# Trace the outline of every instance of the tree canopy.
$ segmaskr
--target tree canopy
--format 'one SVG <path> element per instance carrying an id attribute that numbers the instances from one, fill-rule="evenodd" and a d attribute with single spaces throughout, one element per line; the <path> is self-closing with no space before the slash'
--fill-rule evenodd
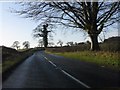
<path id="1" fill-rule="evenodd" d="M 19 44 L 21 43 L 18 41 L 14 41 L 12 47 L 17 49 L 17 51 L 20 47 Z"/>
<path id="2" fill-rule="evenodd" d="M 47 30 L 48 24 L 46 24 L 42 26 L 42 29 L 39 25 L 32 31 L 34 31 L 33 35 L 35 38 L 39 38 L 42 37 L 43 39 L 44 48 L 45 47 L 47 47 L 48 43 L 48 33 L 52 31 L 49 31 Z"/>
<path id="3" fill-rule="evenodd" d="M 33 2 L 21 3 L 22 7 L 24 7 L 20 10 L 18 10 L 15 12 L 19 14 L 26 18 L 33 18 L 31 19 L 40 21 L 41 26 L 43 23 L 60 24 L 69 27 L 78 28 L 83 30 L 87 32 L 89 35 L 91 39 L 91 50 L 99 50 L 99 47 L 97 38 L 99 34 L 100 34 L 103 29 L 104 28 L 109 26 L 115 23 L 120 21 L 120 17 L 117 15 L 119 11 L 118 12 L 119 5 L 120 7 L 120 2 L 91 2 L 93 1 L 87 2 L 87 0 L 84 0 L 84 2 L 80 2 L 76 0 L 73 1 L 75 2 L 53 2 L 55 1 L 49 2 Z"/>
<path id="4" fill-rule="evenodd" d="M 30 42 L 28 41 L 24 41 L 23 44 L 24 48 L 28 49 L 29 47 L 30 49 Z"/>

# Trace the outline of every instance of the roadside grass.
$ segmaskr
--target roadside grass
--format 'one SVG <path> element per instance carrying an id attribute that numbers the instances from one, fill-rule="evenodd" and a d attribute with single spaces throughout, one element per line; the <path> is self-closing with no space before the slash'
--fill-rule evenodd
<path id="1" fill-rule="evenodd" d="M 0 63 L 0 76 L 2 73 L 2 63 Z"/>
<path id="2" fill-rule="evenodd" d="M 14 56 L 11 56 L 2 63 L 2 72 L 8 71 L 7 70 L 15 65 L 21 61 L 22 61 L 28 57 L 28 55 L 26 53 L 25 55 L 21 54 L 15 55 L 14 53 Z"/>
<path id="3" fill-rule="evenodd" d="M 8 47 L 2 46 L 0 46 L 1 49 L 2 47 L 2 62 L 0 63 L 1 67 L 0 69 L 2 70 L 0 71 L 2 74 L 2 81 L 4 82 L 9 76 L 16 68 L 18 66 L 30 56 L 34 53 L 38 51 L 42 50 L 42 48 L 34 48 L 26 49 L 16 50 Z"/>
<path id="4" fill-rule="evenodd" d="M 69 58 L 77 59 L 83 61 L 87 62 L 91 62 L 97 64 L 101 66 L 108 67 L 112 69 L 118 70 L 119 68 L 120 70 L 119 61 L 119 57 L 120 59 L 119 52 L 115 52 L 103 51 L 98 51 L 100 52 L 94 51 L 80 51 L 76 52 L 61 52 L 63 53 L 59 52 L 55 53 L 56 52 L 47 52 L 50 53 L 62 56 Z"/>
<path id="5" fill-rule="evenodd" d="M 2 46 L 1 49 L 2 47 L 2 73 L 6 72 L 10 70 L 11 70 L 18 65 L 23 61 L 33 54 L 34 52 L 39 51 L 44 49 L 42 48 L 35 48 L 23 49 L 17 50 L 7 47 Z"/>
<path id="6" fill-rule="evenodd" d="M 3 56 L 2 59 L 2 73 L 6 72 L 7 71 L 11 68 L 15 66 L 19 63 L 23 61 L 30 56 L 36 51 L 32 49 L 28 50 L 24 50 L 20 51 L 12 50 L 13 49 L 7 50 L 9 49 L 5 48 L 1 51 L 3 52 L 2 55 Z"/>

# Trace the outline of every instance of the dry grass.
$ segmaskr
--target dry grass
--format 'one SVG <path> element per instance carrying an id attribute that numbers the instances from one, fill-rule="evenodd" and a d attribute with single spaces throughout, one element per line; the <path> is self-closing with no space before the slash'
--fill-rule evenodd
<path id="1" fill-rule="evenodd" d="M 81 51 L 77 52 L 66 52 L 62 53 L 64 52 L 60 53 L 61 52 L 57 53 L 53 53 L 59 55 L 69 58 L 71 58 L 81 60 L 86 62 L 90 62 L 95 63 L 99 65 L 100 65 L 112 68 L 113 69 L 119 69 L 120 68 L 119 65 L 119 61 L 120 55 L 119 57 L 119 52 L 108 52 L 102 51 L 98 52 L 94 51 L 95 52 L 91 51 Z"/>

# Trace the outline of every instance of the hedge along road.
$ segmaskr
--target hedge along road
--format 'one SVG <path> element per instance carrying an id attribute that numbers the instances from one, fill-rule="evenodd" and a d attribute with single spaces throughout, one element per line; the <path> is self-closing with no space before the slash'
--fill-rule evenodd
<path id="1" fill-rule="evenodd" d="M 54 55 L 47 54 L 43 51 L 41 51 L 34 53 L 34 55 L 33 55 L 27 59 L 20 65 L 19 65 L 11 75 L 3 84 L 3 88 L 84 88 L 101 87 L 119 87 L 119 77 L 118 72 L 103 68 L 93 64 L 83 62 L 76 60 L 69 59 L 62 57 Z"/>

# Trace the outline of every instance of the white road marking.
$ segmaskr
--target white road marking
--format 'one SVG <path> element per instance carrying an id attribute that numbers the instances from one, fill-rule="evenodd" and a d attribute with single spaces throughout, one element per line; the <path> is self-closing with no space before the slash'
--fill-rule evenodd
<path id="1" fill-rule="evenodd" d="M 49 59 L 44 56 L 44 57 L 47 61 Z"/>
<path id="2" fill-rule="evenodd" d="M 49 61 L 53 66 L 57 67 L 53 62 Z"/>
<path id="3" fill-rule="evenodd" d="M 86 88 L 92 88 L 81 81 L 77 79 L 65 71 L 61 69 L 60 69 L 64 74 L 68 76 L 72 79 Z M 48 57 L 43 56 L 47 61 L 48 59 L 48 63 L 49 62 L 55 67 L 57 67 L 54 63 L 47 58 Z"/>
<path id="4" fill-rule="evenodd" d="M 49 64 L 50 63 L 55 67 L 57 66 L 47 58 L 48 57 L 43 56 L 47 61 L 48 59 Z"/>
<path id="5" fill-rule="evenodd" d="M 91 88 L 91 87 L 82 82 L 71 75 L 65 71 L 63 70 L 61 70 L 64 74 L 68 76 L 80 84 L 87 88 Z"/>

